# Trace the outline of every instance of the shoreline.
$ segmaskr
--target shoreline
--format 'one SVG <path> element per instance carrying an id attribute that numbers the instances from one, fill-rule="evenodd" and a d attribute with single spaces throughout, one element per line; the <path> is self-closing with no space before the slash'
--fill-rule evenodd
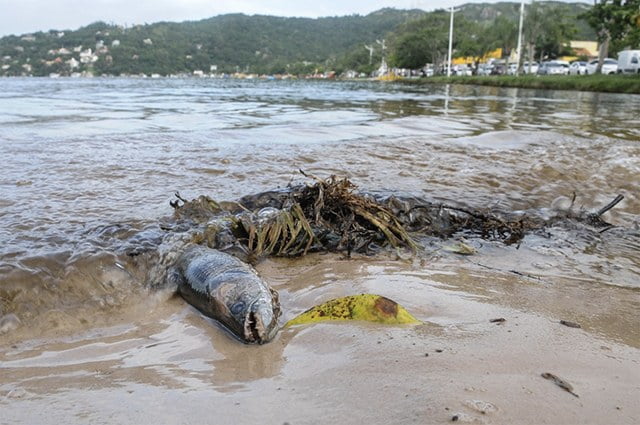
<path id="1" fill-rule="evenodd" d="M 427 77 L 419 79 L 400 79 L 394 81 L 405 82 L 411 84 L 452 84 L 518 88 L 554 90 L 579 91 L 631 94 L 640 94 L 640 75 L 597 75 L 563 76 L 455 76 L 449 77 L 443 76 Z"/>
<path id="2" fill-rule="evenodd" d="M 485 86 L 491 87 L 536 89 L 566 91 L 579 91 L 626 94 L 640 94 L 640 75 L 591 75 L 569 76 L 464 76 L 438 76 L 418 78 L 395 77 L 391 78 L 357 78 L 353 79 L 331 78 L 305 78 L 297 76 L 278 77 L 262 76 L 192 76 L 188 75 L 180 76 L 164 76 L 130 75 L 124 76 L 106 75 L 90 76 L 0 76 L 0 79 L 43 79 L 56 80 L 60 79 L 83 80 L 106 79 L 104 80 L 125 79 L 152 80 L 249 80 L 272 81 L 309 81 L 338 82 L 399 83 L 413 85 L 447 84 Z"/>

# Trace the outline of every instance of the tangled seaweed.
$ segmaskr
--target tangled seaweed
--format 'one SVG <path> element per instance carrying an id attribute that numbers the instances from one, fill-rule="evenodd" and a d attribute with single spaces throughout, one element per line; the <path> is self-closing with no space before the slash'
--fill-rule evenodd
<path id="1" fill-rule="evenodd" d="M 357 192 L 357 187 L 346 178 L 331 177 L 323 179 L 301 172 L 304 176 L 311 179 L 314 183 L 242 197 L 238 202 L 217 202 L 205 195 L 188 202 L 177 194 L 178 200 L 171 203 L 175 210 L 176 218 L 197 224 L 199 228 L 193 241 L 219 249 L 238 244 L 252 259 L 270 255 L 296 257 L 312 251 L 351 252 L 369 253 L 383 246 L 409 249 L 415 252 L 419 247 L 412 236 L 427 235 L 447 238 L 457 234 L 466 234 L 503 242 L 508 245 L 519 243 L 528 232 L 541 229 L 549 223 L 542 219 L 521 214 L 498 213 L 451 205 L 431 203 L 418 198 L 401 198 L 397 197 L 379 198 Z M 565 218 L 583 222 L 596 227 L 609 226 L 599 217 L 620 201 L 620 196 L 596 213 L 567 213 Z"/>
<path id="2" fill-rule="evenodd" d="M 518 243 L 523 239 L 527 232 L 544 226 L 541 221 L 525 215 L 509 215 L 443 204 L 434 204 L 414 199 L 404 200 L 392 197 L 385 202 L 398 218 L 411 232 L 446 238 L 458 233 L 477 235 L 484 239 L 499 240 L 508 245 Z"/>
<path id="3" fill-rule="evenodd" d="M 375 246 L 390 245 L 396 248 L 405 247 L 415 251 L 418 247 L 403 225 L 389 208 L 372 198 L 355 192 L 356 188 L 347 178 L 330 177 L 325 180 L 302 173 L 314 180 L 315 184 L 297 186 L 287 191 L 274 191 L 243 198 L 237 203 L 219 203 L 205 195 L 188 202 L 176 193 L 177 200 L 171 203 L 175 210 L 176 217 L 202 226 L 202 230 L 195 236 L 196 242 L 218 247 L 220 235 L 229 233 L 246 248 L 249 254 L 255 257 L 267 255 L 288 256 L 304 255 L 310 251 L 365 251 Z"/>

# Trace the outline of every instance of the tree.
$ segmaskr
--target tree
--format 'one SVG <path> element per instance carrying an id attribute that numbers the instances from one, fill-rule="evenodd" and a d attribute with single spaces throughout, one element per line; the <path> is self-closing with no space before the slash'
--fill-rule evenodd
<path id="1" fill-rule="evenodd" d="M 348 70 L 354 70 L 360 73 L 370 74 L 379 67 L 382 58 L 381 49 L 373 49 L 372 55 L 365 47 L 365 43 L 358 45 L 348 52 L 343 55 L 336 61 L 335 70 L 338 74 Z"/>
<path id="2" fill-rule="evenodd" d="M 458 35 L 459 39 L 456 52 L 460 56 L 472 57 L 474 64 L 474 72 L 476 72 L 479 61 L 497 48 L 502 46 L 496 33 L 494 24 L 489 25 L 468 21 L 462 17 L 458 22 L 466 31 Z"/>
<path id="3" fill-rule="evenodd" d="M 433 63 L 436 70 L 440 69 L 440 65 L 444 63 L 448 48 L 449 26 L 449 12 L 442 10 L 437 10 L 419 19 L 407 22 L 397 31 L 391 39 L 391 46 L 390 65 L 404 68 L 420 68 L 429 63 Z M 454 50 L 456 47 L 462 30 L 459 24 L 454 33 Z"/>
<path id="4" fill-rule="evenodd" d="M 596 31 L 601 47 L 599 51 L 599 61 L 595 72 L 600 74 L 604 60 L 608 53 L 610 43 L 618 43 L 618 45 L 637 45 L 640 41 L 640 0 L 603 0 L 597 4 L 583 15 L 592 27 Z"/>
<path id="5" fill-rule="evenodd" d="M 566 49 L 568 43 L 576 32 L 576 26 L 573 18 L 569 16 L 568 7 L 561 5 L 537 2 L 533 2 L 526 10 L 524 30 L 524 37 L 528 52 L 528 59 L 529 63 L 533 62 L 534 56 L 537 53 L 541 61 L 546 57 L 555 57 L 569 53 Z"/>
<path id="6" fill-rule="evenodd" d="M 518 35 L 518 28 L 516 20 L 507 18 L 503 16 L 498 16 L 493 22 L 491 31 L 496 41 L 498 47 L 502 48 L 503 55 L 509 55 L 511 51 L 515 46 Z"/>

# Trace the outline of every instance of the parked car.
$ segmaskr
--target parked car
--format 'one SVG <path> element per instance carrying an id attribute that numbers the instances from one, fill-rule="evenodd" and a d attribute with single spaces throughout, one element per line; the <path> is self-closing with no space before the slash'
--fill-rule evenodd
<path id="1" fill-rule="evenodd" d="M 528 61 L 523 63 L 523 73 L 526 74 L 536 74 L 539 68 L 539 64 L 536 62 L 531 62 L 531 66 L 529 68 L 529 63 Z"/>
<path id="2" fill-rule="evenodd" d="M 572 75 L 582 75 L 586 74 L 586 68 L 587 62 L 583 61 L 573 61 L 569 66 L 569 74 Z"/>
<path id="3" fill-rule="evenodd" d="M 601 72 L 603 74 L 613 74 L 617 73 L 618 67 L 618 63 L 615 59 L 609 58 L 604 59 L 604 60 Z M 589 62 L 586 66 L 586 74 L 590 75 L 595 74 L 598 63 L 598 59 L 596 59 Z"/>
<path id="4" fill-rule="evenodd" d="M 472 69 L 468 66 L 465 64 L 461 64 L 463 65 L 457 65 L 452 68 L 452 74 L 458 76 L 471 76 L 472 74 Z"/>
<path id="5" fill-rule="evenodd" d="M 538 75 L 567 75 L 569 72 L 569 64 L 564 61 L 548 61 L 542 63 L 539 68 L 537 72 Z"/>
<path id="6" fill-rule="evenodd" d="M 618 66 L 617 71 L 618 73 L 635 74 L 640 74 L 640 50 L 624 50 L 618 53 Z"/>
<path id="7" fill-rule="evenodd" d="M 478 67 L 477 71 L 477 75 L 482 76 L 484 76 L 491 75 L 493 67 L 493 65 L 491 64 L 485 63 L 487 64 L 479 64 Z"/>
<path id="8" fill-rule="evenodd" d="M 420 71 L 420 76 L 423 77 L 432 77 L 434 74 L 434 70 L 433 66 L 429 64 L 429 65 L 424 66 Z"/>
<path id="9" fill-rule="evenodd" d="M 529 63 L 524 61 L 523 66 L 521 72 L 523 74 L 529 74 L 527 73 L 535 74 L 537 71 L 539 67 L 537 62 L 532 62 L 531 67 L 531 72 L 529 72 Z M 518 68 L 518 67 L 517 63 L 510 63 L 508 66 L 507 70 L 507 74 L 510 75 L 516 75 Z"/>
<path id="10" fill-rule="evenodd" d="M 491 75 L 506 75 L 507 73 L 507 65 L 504 63 L 498 63 L 494 62 L 491 72 Z"/>

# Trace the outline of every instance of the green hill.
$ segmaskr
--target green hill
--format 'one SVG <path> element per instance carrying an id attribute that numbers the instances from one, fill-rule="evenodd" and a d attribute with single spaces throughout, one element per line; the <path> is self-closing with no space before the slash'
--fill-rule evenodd
<path id="1" fill-rule="evenodd" d="M 96 74 L 166 74 L 191 73 L 197 69 L 208 73 L 213 65 L 220 72 L 244 72 L 267 73 L 294 71 L 307 67 L 311 70 L 344 54 L 357 46 L 382 38 L 400 24 L 425 12 L 417 10 L 383 9 L 364 16 L 358 15 L 312 19 L 236 14 L 222 15 L 200 21 L 176 23 L 164 22 L 128 28 L 98 22 L 74 31 L 52 31 L 35 33 L 26 37 L 8 36 L 0 39 L 0 59 L 5 66 L 0 75 L 48 75 L 52 72 L 71 72 L 68 62 L 72 57 L 80 61 L 80 52 L 85 51 L 86 60 L 73 70 L 91 70 Z M 89 57 L 88 48 L 95 57 Z"/>
<path id="2" fill-rule="evenodd" d="M 20 36 L 7 36 L 0 39 L 0 76 L 15 76 L 24 75 L 45 76 L 54 73 L 65 75 L 75 72 L 88 72 L 95 75 L 158 74 L 192 74 L 195 70 L 220 72 L 275 73 L 309 73 L 315 70 L 337 70 L 352 69 L 368 72 L 380 63 L 381 51 L 375 40 L 386 38 L 393 39 L 393 32 L 408 22 L 424 17 L 427 13 L 420 10 L 401 10 L 386 8 L 369 14 L 319 18 L 289 18 L 259 15 L 229 14 L 202 20 L 177 23 L 163 22 L 126 28 L 99 22 L 71 31 L 53 30 Z M 519 11 L 519 3 L 515 2 L 467 4 L 460 7 L 460 12 L 467 20 L 489 26 L 500 15 L 516 22 Z M 596 39 L 593 31 L 576 17 L 590 6 L 582 3 L 561 3 L 568 7 L 578 29 L 577 39 Z M 364 49 L 365 44 L 373 45 L 377 48 L 373 57 Z"/>

